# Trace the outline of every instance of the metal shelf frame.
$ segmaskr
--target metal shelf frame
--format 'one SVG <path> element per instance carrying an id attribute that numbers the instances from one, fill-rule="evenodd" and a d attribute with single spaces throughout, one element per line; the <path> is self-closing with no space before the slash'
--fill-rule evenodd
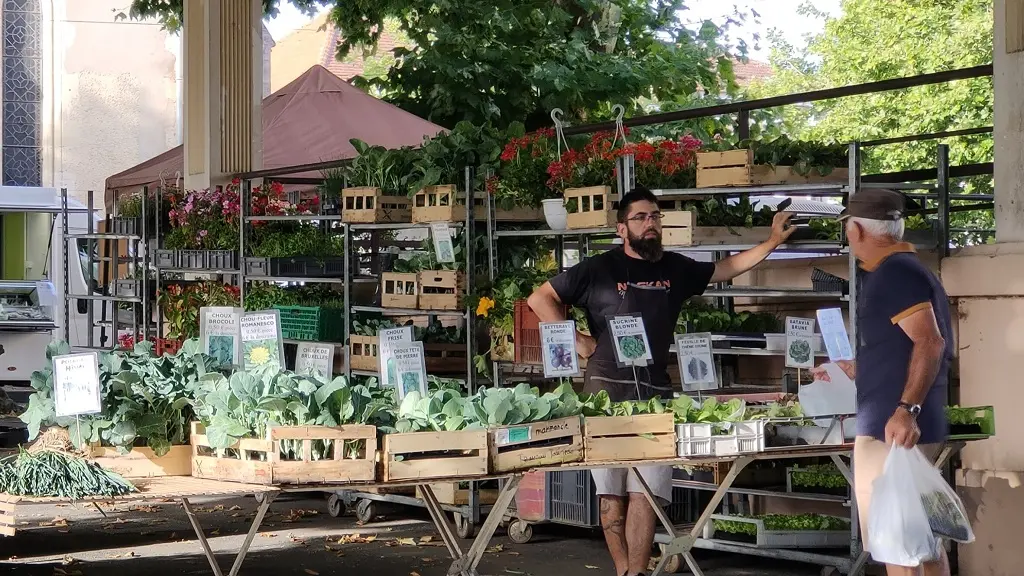
<path id="1" fill-rule="evenodd" d="M 144 187 L 141 203 L 141 213 L 138 219 L 138 234 L 123 234 L 99 232 L 95 229 L 94 217 L 97 211 L 94 190 L 87 191 L 87 206 L 84 210 L 70 208 L 68 204 L 68 191 L 63 187 L 60 191 L 61 240 L 64 309 L 63 337 L 73 348 L 97 350 L 113 350 L 117 348 L 118 330 L 120 326 L 131 326 L 133 339 L 141 335 L 143 340 L 148 340 L 151 334 L 149 286 L 150 252 L 145 245 L 148 240 L 147 191 Z M 94 284 L 93 269 L 95 264 L 103 264 L 105 269 L 110 271 L 109 294 L 71 294 L 70 286 L 71 261 L 78 265 L 84 264 L 87 287 L 91 290 Z M 85 343 L 78 345 L 71 342 L 70 329 L 70 310 L 73 300 L 86 301 L 87 334 Z M 117 289 L 121 263 L 125 264 L 135 271 L 141 271 L 139 296 L 131 297 L 119 296 Z M 86 213 L 86 233 L 70 233 L 69 228 L 69 216 L 76 213 Z M 143 322 L 139 322 L 137 311 L 133 305 L 131 322 L 122 322 L 119 317 L 119 303 L 140 305 Z M 77 240 L 87 240 L 87 258 L 83 264 L 77 253 Z M 119 241 L 129 241 L 129 255 L 125 259 L 119 256 Z M 97 242 L 105 242 L 108 256 L 100 257 L 96 255 Z M 103 303 L 100 320 L 95 319 L 95 302 Z M 71 254 L 68 245 L 71 240 L 76 240 L 76 254 Z M 99 345 L 95 341 L 95 327 L 101 328 Z M 110 346 L 106 341 L 108 324 L 111 330 Z M 109 304 L 111 319 L 107 319 L 107 309 Z M 117 217 L 115 205 L 115 212 L 111 217 Z"/>

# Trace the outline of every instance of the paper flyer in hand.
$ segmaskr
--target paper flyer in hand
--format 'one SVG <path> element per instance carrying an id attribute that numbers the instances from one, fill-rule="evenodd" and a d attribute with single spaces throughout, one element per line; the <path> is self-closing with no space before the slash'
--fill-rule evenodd
<path id="1" fill-rule="evenodd" d="M 691 392 L 717 389 L 719 387 L 714 359 L 712 352 L 711 333 L 695 333 L 693 334 L 675 334 L 675 341 L 679 366 L 684 391 Z"/>
<path id="2" fill-rule="evenodd" d="M 98 364 L 98 357 L 96 353 L 81 353 L 53 357 L 53 380 L 55 411 L 57 418 L 99 413 L 102 409 L 100 380 Z"/>
<path id="3" fill-rule="evenodd" d="M 448 222 L 433 222 L 430 225 L 434 249 L 438 263 L 452 263 L 455 261 L 454 254 L 454 247 L 450 228 Z"/>
<path id="4" fill-rule="evenodd" d="M 610 317 L 608 321 L 608 327 L 611 333 L 615 349 L 617 362 L 622 366 L 645 366 L 651 363 L 653 359 L 643 320 L 640 316 L 618 316 Z"/>
<path id="5" fill-rule="evenodd" d="M 539 324 L 542 346 L 542 354 L 544 366 L 544 377 L 549 378 L 574 377 L 579 375 L 579 363 L 576 348 L 576 330 L 574 320 L 559 322 L 543 322 Z"/>
<path id="6" fill-rule="evenodd" d="M 410 344 L 414 341 L 413 326 L 405 326 L 401 327 L 378 330 L 378 353 L 380 382 L 386 386 L 397 386 L 398 381 L 393 354 L 394 349 Z"/>
<path id="7" fill-rule="evenodd" d="M 303 374 L 320 375 L 328 379 L 333 378 L 334 358 L 334 345 L 329 343 L 313 342 L 302 342 L 297 345 L 295 368 L 296 373 Z"/>
<path id="8" fill-rule="evenodd" d="M 200 342 L 204 353 L 216 359 L 221 366 L 240 366 L 242 354 L 240 321 L 244 312 L 241 308 L 227 307 L 201 307 L 200 312 Z"/>
<path id="9" fill-rule="evenodd" d="M 816 313 L 822 336 L 830 361 L 835 362 L 841 360 L 854 360 L 854 355 L 843 318 L 841 309 L 837 308 L 819 309 Z"/>
<path id="10" fill-rule="evenodd" d="M 243 314 L 240 321 L 240 328 L 243 351 L 243 369 L 248 370 L 263 366 L 276 365 L 279 369 L 284 369 L 284 346 L 281 332 L 280 311 L 275 309 Z"/>
<path id="11" fill-rule="evenodd" d="M 814 335 L 815 319 L 792 317 L 786 317 L 786 367 L 804 369 L 814 368 Z"/>
<path id="12" fill-rule="evenodd" d="M 417 391 L 425 397 L 427 393 L 427 377 L 425 367 L 423 342 L 415 341 L 393 349 L 393 358 L 395 365 L 396 380 L 399 384 L 398 388 L 399 402 L 410 392 Z"/>

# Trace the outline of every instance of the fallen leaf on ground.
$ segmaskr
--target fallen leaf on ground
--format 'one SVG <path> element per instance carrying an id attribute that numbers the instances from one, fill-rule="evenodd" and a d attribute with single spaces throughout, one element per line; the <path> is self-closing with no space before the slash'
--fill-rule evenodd
<path id="1" fill-rule="evenodd" d="M 277 534 L 275 534 L 264 532 L 260 532 L 260 536 L 264 538 L 270 538 L 277 537 Z"/>
<path id="2" fill-rule="evenodd" d="M 298 544 L 302 546 L 308 546 L 308 545 L 305 540 L 294 536 L 290 536 L 289 538 L 291 542 Z"/>
<path id="3" fill-rule="evenodd" d="M 235 505 L 228 509 L 230 511 L 234 511 L 241 510 L 242 508 L 241 506 Z"/>
<path id="4" fill-rule="evenodd" d="M 156 513 L 161 511 L 160 507 L 149 505 L 134 505 L 129 508 L 129 511 L 136 512 Z"/>
<path id="5" fill-rule="evenodd" d="M 304 570 L 305 573 L 310 575 L 311 576 L 319 576 L 319 572 L 312 570 L 308 568 Z"/>
<path id="6" fill-rule="evenodd" d="M 129 551 L 124 553 L 112 555 L 108 557 L 114 559 L 123 558 L 132 558 L 136 556 L 134 552 L 133 551 Z"/>
<path id="7" fill-rule="evenodd" d="M 485 550 L 489 553 L 499 553 L 503 551 L 503 545 L 499 544 Z"/>
<path id="8" fill-rule="evenodd" d="M 396 541 L 401 545 L 415 546 L 416 545 L 416 541 L 412 538 L 397 538 Z"/>
<path id="9" fill-rule="evenodd" d="M 597 566 L 589 565 L 585 565 L 585 568 L 590 569 L 599 569 L 599 567 Z"/>
<path id="10" fill-rule="evenodd" d="M 422 536 L 419 540 L 419 542 L 424 543 L 428 543 L 432 541 L 434 537 L 430 536 Z"/>

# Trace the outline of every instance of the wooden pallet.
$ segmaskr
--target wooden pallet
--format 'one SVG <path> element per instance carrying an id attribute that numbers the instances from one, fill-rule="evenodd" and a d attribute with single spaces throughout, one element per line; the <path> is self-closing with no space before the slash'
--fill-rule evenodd
<path id="1" fill-rule="evenodd" d="M 411 221 L 410 201 L 407 197 L 382 195 L 381 190 L 375 187 L 354 187 L 342 189 L 342 208 L 341 217 L 343 222 L 359 224 L 370 223 L 407 223 Z"/>
<path id="2" fill-rule="evenodd" d="M 488 474 L 488 437 L 486 429 L 443 432 L 422 432 L 384 435 L 382 455 L 385 481 L 482 476 Z"/>
<path id="3" fill-rule="evenodd" d="M 166 476 L 190 476 L 192 465 L 192 447 L 188 445 L 172 446 L 164 456 L 157 457 L 151 448 L 145 447 L 135 447 L 125 455 L 113 448 L 94 446 L 88 448 L 87 458 L 105 469 L 112 471 L 126 478 L 144 478 Z"/>
<path id="4" fill-rule="evenodd" d="M 745 186 L 757 186 L 791 184 L 845 183 L 849 176 L 848 169 L 836 168 L 830 174 L 823 176 L 812 170 L 809 175 L 801 175 L 790 166 L 775 166 L 754 164 L 753 151 L 749 149 L 738 149 L 721 152 L 697 152 L 697 171 L 696 188 L 703 188 Z"/>
<path id="5" fill-rule="evenodd" d="M 598 417 L 588 417 L 584 419 L 585 462 L 601 462 L 631 460 L 646 460 L 666 458 L 676 458 L 676 438 L 673 413 L 626 416 Z"/>
<path id="6" fill-rule="evenodd" d="M 418 305 L 420 287 L 417 273 L 406 273 L 384 272 L 381 275 L 381 306 L 385 308 L 393 308 L 416 309 Z"/>
<path id="7" fill-rule="evenodd" d="M 351 425 L 335 427 L 313 426 L 282 426 L 270 428 L 270 440 L 250 438 L 240 440 L 229 449 L 234 453 L 229 456 L 226 451 L 217 451 L 211 447 L 202 424 L 194 422 L 192 426 L 192 474 L 197 477 L 234 482 L 269 485 L 325 484 L 355 482 L 370 482 L 375 480 L 375 461 L 377 441 L 376 427 L 365 425 Z M 335 448 L 328 459 L 312 460 L 312 442 L 318 440 L 331 440 Z M 302 457 L 295 460 L 281 460 L 281 441 L 301 441 Z M 345 458 L 345 450 L 339 448 L 345 440 L 363 440 L 362 452 L 358 459 Z"/>
<path id="8" fill-rule="evenodd" d="M 579 416 L 521 425 L 499 427 L 489 430 L 491 471 L 497 473 L 528 469 L 537 466 L 576 462 L 583 460 L 584 448 L 581 425 Z"/>
<path id="9" fill-rule="evenodd" d="M 566 220 L 568 229 L 583 229 L 615 227 L 617 220 L 612 198 L 612 189 L 608 186 L 594 186 L 596 187 L 576 188 L 566 189 L 563 194 L 566 203 L 575 200 L 576 204 L 575 210 L 569 213 Z"/>
<path id="10" fill-rule="evenodd" d="M 417 281 L 419 290 L 418 303 L 420 309 L 427 310 L 457 310 L 461 308 L 464 293 L 466 286 L 466 278 L 464 272 L 451 270 L 424 270 L 419 272 Z"/>

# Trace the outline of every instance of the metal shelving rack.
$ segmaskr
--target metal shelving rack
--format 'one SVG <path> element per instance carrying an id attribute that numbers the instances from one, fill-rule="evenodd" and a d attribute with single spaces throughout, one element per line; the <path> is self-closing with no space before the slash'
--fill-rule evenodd
<path id="1" fill-rule="evenodd" d="M 147 233 L 146 203 L 143 199 L 137 234 L 102 233 L 95 231 L 94 220 L 95 211 L 94 191 L 88 191 L 86 212 L 87 226 L 85 234 L 73 234 L 69 232 L 69 213 L 67 188 L 61 188 L 61 223 L 64 313 L 63 324 L 64 340 L 70 343 L 70 307 L 75 299 L 86 301 L 87 332 L 86 345 L 72 345 L 72 349 L 85 350 L 108 351 L 116 349 L 118 329 L 122 326 L 131 326 L 133 337 L 141 334 L 144 340 L 148 340 L 150 333 L 148 289 L 149 250 L 144 249 Z M 87 287 L 91 288 L 94 284 L 93 269 L 94 264 L 104 262 L 111 265 L 109 294 L 71 294 L 69 280 L 70 262 L 80 262 L 77 254 L 72 258 L 68 246 L 70 240 L 87 240 L 87 258 L 84 264 Z M 121 264 L 127 264 L 133 268 L 142 270 L 139 295 L 134 297 L 120 296 L 117 289 L 117 278 Z M 133 308 L 132 321 L 125 323 L 120 320 L 118 312 L 119 303 L 140 305 L 143 322 L 140 331 L 138 317 Z M 95 343 L 94 328 L 111 326 L 111 344 Z M 94 302 L 111 303 L 111 319 L 107 321 L 105 306 L 100 321 L 95 319 Z M 128 258 L 121 258 L 117 243 L 121 240 L 128 240 L 131 244 Z M 95 253 L 97 240 L 108 242 L 107 256 L 97 257 Z M 101 331 L 101 340 L 105 339 L 105 334 Z"/>
<path id="2" fill-rule="evenodd" d="M 916 247 L 923 249 L 936 249 L 940 258 L 949 255 L 949 199 L 986 200 L 985 196 L 972 194 L 950 195 L 949 190 L 949 147 L 944 144 L 938 145 L 936 179 L 934 184 L 878 182 L 876 176 L 871 183 L 862 182 L 861 165 L 862 145 L 855 143 L 849 146 L 849 181 L 844 184 L 685 189 L 652 191 L 660 197 L 678 199 L 700 196 L 735 196 L 741 194 L 756 196 L 794 195 L 816 197 L 843 197 L 867 188 L 899 189 L 915 200 L 937 200 L 937 226 L 934 241 Z M 779 246 L 780 251 L 796 253 L 848 255 L 850 286 L 848 295 L 837 292 L 818 292 L 806 289 L 742 288 L 720 285 L 709 289 L 703 294 L 722 302 L 741 297 L 837 301 L 849 307 L 851 341 L 856 342 L 857 287 L 861 279 L 856 259 L 850 251 L 843 230 L 839 241 L 797 241 Z M 766 549 L 699 539 L 694 547 L 822 565 L 823 576 L 829 576 L 834 568 L 844 573 L 863 567 L 857 562 L 862 549 L 855 500 L 835 496 L 736 488 L 728 491 L 736 495 L 753 495 L 846 504 L 851 510 L 850 556 L 846 557 L 786 549 Z M 488 233 L 491 279 L 496 276 L 498 268 L 495 245 L 499 238 L 520 237 L 549 237 L 555 240 L 555 258 L 562 270 L 564 262 L 565 238 L 575 236 L 581 257 L 591 251 L 591 239 L 612 237 L 616 234 L 613 228 L 565 230 L 499 230 L 489 216 Z M 748 249 L 754 245 L 665 247 L 676 252 L 713 252 L 716 260 L 731 253 Z M 751 348 L 714 348 L 715 357 L 748 355 L 763 356 L 783 356 L 785 352 Z M 693 490 L 714 491 L 718 486 L 690 480 L 674 479 L 673 487 Z M 500 383 L 503 368 L 526 369 L 536 373 L 537 366 L 494 361 L 494 375 Z M 666 572 L 676 572 L 681 568 L 679 558 L 669 561 Z M 660 532 L 655 541 L 663 545 L 669 540 L 666 534 Z"/>

